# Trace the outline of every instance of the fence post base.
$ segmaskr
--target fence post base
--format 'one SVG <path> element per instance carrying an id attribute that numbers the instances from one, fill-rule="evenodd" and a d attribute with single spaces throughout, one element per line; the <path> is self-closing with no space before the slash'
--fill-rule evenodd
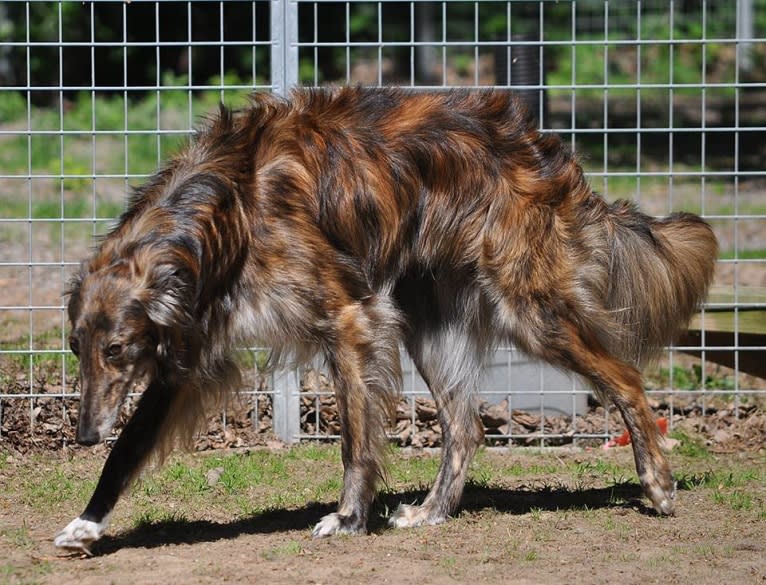
<path id="1" fill-rule="evenodd" d="M 272 424 L 275 435 L 286 444 L 298 442 L 300 433 L 300 379 L 298 369 L 294 369 L 276 371 L 272 375 L 273 399 L 273 415 Z"/>

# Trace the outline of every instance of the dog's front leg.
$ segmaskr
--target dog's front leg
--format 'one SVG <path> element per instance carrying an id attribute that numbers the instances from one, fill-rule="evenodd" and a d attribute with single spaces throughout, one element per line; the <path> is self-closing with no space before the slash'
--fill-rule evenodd
<path id="1" fill-rule="evenodd" d="M 368 352 L 368 360 L 363 360 L 360 352 L 348 348 L 330 357 L 329 362 L 335 388 L 335 393 L 341 428 L 342 457 L 344 469 L 343 489 L 340 497 L 338 511 L 323 517 L 313 530 L 313 537 L 322 537 L 337 534 L 365 533 L 369 509 L 374 496 L 377 481 L 382 475 L 382 448 L 386 440 L 383 419 L 384 406 L 380 403 L 382 391 L 375 392 L 376 383 L 372 372 L 374 368 L 370 357 L 375 355 Z"/>
<path id="2" fill-rule="evenodd" d="M 371 444 L 370 429 L 371 418 L 369 410 L 369 397 L 364 396 L 365 392 L 363 385 L 352 388 L 336 386 L 336 396 L 341 426 L 342 457 L 344 469 L 343 487 L 337 512 L 324 516 L 313 530 L 313 537 L 322 537 L 337 534 L 350 534 L 366 532 L 368 512 L 374 493 L 379 467 L 376 450 Z"/>
<path id="3" fill-rule="evenodd" d="M 165 429 L 163 428 L 177 391 L 174 387 L 155 381 L 148 386 L 141 397 L 137 408 L 120 435 L 107 459 L 96 488 L 88 504 L 82 514 L 73 520 L 55 536 L 54 542 L 57 547 L 82 551 L 90 555 L 90 545 L 101 538 L 108 525 L 110 515 L 121 493 L 125 490 L 147 460 Z"/>

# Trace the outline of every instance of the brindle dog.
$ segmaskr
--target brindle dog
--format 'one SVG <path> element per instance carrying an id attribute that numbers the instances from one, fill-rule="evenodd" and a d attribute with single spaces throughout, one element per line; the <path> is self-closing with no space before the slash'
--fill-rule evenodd
<path id="1" fill-rule="evenodd" d="M 421 506 L 401 505 L 390 521 L 396 528 L 444 522 L 460 500 L 468 465 L 484 434 L 472 400 L 484 356 L 498 343 L 513 343 L 530 355 L 584 376 L 601 398 L 617 405 L 630 432 L 640 481 L 653 506 L 660 514 L 673 514 L 675 486 L 642 387 L 639 365 L 674 338 L 703 300 L 713 274 L 718 245 L 708 224 L 686 212 L 655 220 L 625 202 L 608 203 L 592 192 L 577 161 L 556 135 L 538 132 L 524 108 L 508 92 L 492 91 L 411 92 L 393 89 L 342 88 L 294 91 L 289 100 L 256 93 L 250 106 L 236 113 L 224 109 L 134 195 L 128 209 L 74 278 L 70 292 L 71 350 L 80 357 L 81 400 L 77 441 L 90 446 L 108 435 L 127 391 L 140 379 L 147 384 L 137 408 L 112 449 L 96 489 L 84 512 L 55 537 L 56 546 L 85 549 L 102 536 L 116 501 L 151 454 L 166 455 L 177 438 L 188 442 L 204 421 L 205 407 L 238 388 L 239 373 L 231 352 L 254 341 L 274 347 L 275 356 L 299 361 L 318 352 L 324 356 L 333 380 L 341 424 L 344 479 L 338 510 L 319 520 L 314 536 L 364 532 L 377 481 L 381 477 L 386 415 L 401 385 L 399 346 L 404 344 L 435 398 L 443 431 L 443 457 L 435 484 Z"/>

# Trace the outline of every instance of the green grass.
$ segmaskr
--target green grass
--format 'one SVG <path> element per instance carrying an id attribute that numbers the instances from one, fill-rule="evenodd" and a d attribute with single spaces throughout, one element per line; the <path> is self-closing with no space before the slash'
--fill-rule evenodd
<path id="1" fill-rule="evenodd" d="M 573 474 L 579 479 L 588 476 L 608 477 L 612 483 L 617 484 L 625 483 L 626 471 L 623 465 L 616 462 L 603 459 L 592 461 L 578 462 L 573 464 Z M 635 476 L 635 473 L 629 472 L 627 476 Z"/>
<path id="2" fill-rule="evenodd" d="M 712 497 L 716 503 L 728 505 L 732 510 L 752 510 L 753 506 L 753 498 L 750 494 L 737 490 L 729 492 L 725 491 L 719 491 L 713 492 Z"/>
<path id="3" fill-rule="evenodd" d="M 29 372 L 31 368 L 37 375 L 61 371 L 62 366 L 67 376 L 71 378 L 77 375 L 79 368 L 79 361 L 66 347 L 66 342 L 59 327 L 33 336 L 30 353 L 5 354 L 0 357 L 0 384 L 6 384 L 10 382 L 15 372 Z M 0 350 L 11 350 L 26 349 L 30 347 L 28 339 L 16 339 L 12 340 L 0 341 Z M 63 354 L 60 349 L 67 349 Z"/>
<path id="4" fill-rule="evenodd" d="M 439 459 L 428 456 L 421 456 L 403 457 L 398 454 L 399 449 L 393 448 L 392 454 L 389 458 L 390 461 L 398 461 L 397 465 L 390 467 L 388 472 L 387 483 L 391 489 L 397 489 L 402 485 L 416 485 L 422 488 L 430 483 L 438 470 L 439 464 Z"/>
<path id="5" fill-rule="evenodd" d="M 761 520 L 766 514 L 766 500 L 763 493 L 751 488 L 757 487 L 766 488 L 766 470 L 759 468 L 737 468 L 732 470 L 710 470 L 694 475 L 682 475 L 677 478 L 679 489 L 686 490 L 706 489 L 715 503 L 726 506 L 735 511 L 754 511 Z"/>
<path id="6" fill-rule="evenodd" d="M 3 217 L 10 219 L 60 220 L 60 218 L 71 219 L 114 218 L 123 211 L 123 204 L 84 194 L 79 197 L 61 197 L 40 199 L 36 198 L 30 202 L 24 199 L 17 199 L 9 201 L 3 203 Z"/>
<path id="7" fill-rule="evenodd" d="M 95 486 L 95 478 L 83 479 L 74 474 L 66 465 L 56 465 L 51 467 L 45 466 L 30 475 L 18 479 L 22 482 L 22 503 L 38 511 L 50 510 L 52 505 L 74 502 L 84 504 Z"/>
<path id="8" fill-rule="evenodd" d="M 167 75 L 163 78 L 163 90 L 154 92 L 146 92 L 137 100 L 117 94 L 105 95 L 82 92 L 76 95 L 62 112 L 57 108 L 44 108 L 33 106 L 30 115 L 32 130 L 48 132 L 71 131 L 75 135 L 35 134 L 27 136 L 24 129 L 19 129 L 19 134 L 4 141 L 5 168 L 9 172 L 26 172 L 31 168 L 34 173 L 87 174 L 95 172 L 120 172 L 127 165 L 133 173 L 152 172 L 160 161 L 179 147 L 204 115 L 214 112 L 221 100 L 231 107 L 240 107 L 245 104 L 249 90 L 210 90 L 192 93 L 180 87 L 186 85 L 187 77 Z M 0 119 L 6 121 L 26 119 L 26 102 L 9 92 L 0 92 Z M 222 81 L 218 78 L 211 79 L 212 84 L 232 85 L 243 83 L 239 79 L 229 76 Z M 95 131 L 115 133 L 104 136 L 91 134 Z M 162 135 L 154 134 L 157 128 L 170 132 Z M 125 136 L 124 131 L 140 133 Z M 98 146 L 95 158 L 93 144 Z"/>
<path id="9" fill-rule="evenodd" d="M 53 572 L 53 566 L 50 561 L 43 559 L 37 559 L 33 558 L 31 563 L 25 563 L 21 565 L 10 562 L 4 562 L 0 561 L 0 585 L 35 585 L 42 582 L 40 578 Z"/>
<path id="10" fill-rule="evenodd" d="M 539 556 L 537 552 L 534 550 L 528 550 L 524 556 L 524 561 L 528 562 L 532 562 L 538 560 Z"/>
<path id="11" fill-rule="evenodd" d="M 680 430 L 674 430 L 669 433 L 669 437 L 678 440 L 680 444 L 673 450 L 678 454 L 691 459 L 709 459 L 711 456 L 702 439 L 698 437 L 693 437 Z"/>
<path id="12" fill-rule="evenodd" d="M 140 511 L 133 519 L 132 528 L 139 530 L 147 528 L 157 524 L 183 522 L 189 520 L 184 513 L 166 509 L 161 506 L 147 506 Z"/>
<path id="13" fill-rule="evenodd" d="M 736 251 L 730 250 L 723 251 L 719 254 L 721 259 L 732 259 L 736 258 L 742 260 L 759 260 L 766 259 L 766 249 L 745 249 Z"/>
<path id="14" fill-rule="evenodd" d="M 229 515 L 233 509 L 240 516 L 247 517 L 270 510 L 303 505 L 312 501 L 334 501 L 341 490 L 341 462 L 336 448 L 319 445 L 306 445 L 284 452 L 257 450 L 233 454 L 204 456 L 190 462 L 188 458 L 175 458 L 159 471 L 145 475 L 132 490 L 136 508 L 131 519 L 134 525 L 142 525 L 149 521 L 161 522 L 169 519 L 163 515 L 163 509 L 157 507 L 157 498 L 170 498 L 174 501 L 188 503 L 187 507 L 194 511 L 210 507 L 224 511 Z M 329 472 L 324 476 L 315 476 L 296 485 L 295 478 L 303 476 L 307 463 L 324 466 Z M 214 470 L 215 481 L 208 482 L 208 473 Z M 174 509 L 172 514 L 178 514 L 180 510 Z"/>

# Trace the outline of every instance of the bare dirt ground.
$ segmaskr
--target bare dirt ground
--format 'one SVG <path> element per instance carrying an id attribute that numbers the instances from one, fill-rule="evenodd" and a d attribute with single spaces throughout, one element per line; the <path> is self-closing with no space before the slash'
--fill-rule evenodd
<path id="1" fill-rule="evenodd" d="M 629 469 L 633 463 L 628 449 L 599 452 L 567 448 L 537 452 L 525 449 L 484 452 L 481 467 L 500 470 L 489 482 L 475 481 L 469 486 L 458 514 L 445 525 L 397 531 L 386 527 L 382 515 L 399 503 L 423 499 L 422 487 L 396 483 L 377 502 L 369 535 L 312 540 L 309 527 L 332 508 L 332 500 L 310 501 L 243 517 L 232 511 L 201 507 L 184 513 L 180 518 L 131 527 L 126 519 L 135 503 L 130 495 L 120 503 L 110 534 L 95 549 L 96 557 L 60 556 L 51 544 L 52 535 L 79 511 L 79 502 L 66 501 L 46 509 L 29 504 L 13 479 L 29 473 L 30 461 L 8 456 L 0 477 L 0 573 L 0 583 L 162 584 L 215 583 L 493 583 L 682 583 L 709 584 L 766 582 L 766 454 L 763 449 L 704 460 L 674 456 L 676 468 L 687 480 L 680 483 L 676 518 L 660 518 L 648 509 L 635 482 L 613 482 L 603 471 L 572 476 L 572 466 L 595 469 L 601 463 L 617 469 Z M 725 486 L 700 486 L 694 483 L 714 469 L 725 478 L 727 469 L 754 474 L 758 479 L 748 487 L 758 507 L 734 506 L 715 496 L 726 491 Z M 72 476 L 96 474 L 102 457 L 86 454 L 65 462 Z M 314 462 L 293 479 L 298 483 L 340 472 L 337 466 Z M 156 500 L 166 507 L 184 506 L 170 494 L 155 494 Z M 43 469 L 58 461 L 51 454 L 38 458 L 33 465 Z M 519 475 L 504 478 L 502 470 L 511 461 L 522 469 Z M 400 454 L 396 457 L 432 458 L 431 454 Z M 542 474 L 536 471 L 541 464 L 555 471 Z"/>

